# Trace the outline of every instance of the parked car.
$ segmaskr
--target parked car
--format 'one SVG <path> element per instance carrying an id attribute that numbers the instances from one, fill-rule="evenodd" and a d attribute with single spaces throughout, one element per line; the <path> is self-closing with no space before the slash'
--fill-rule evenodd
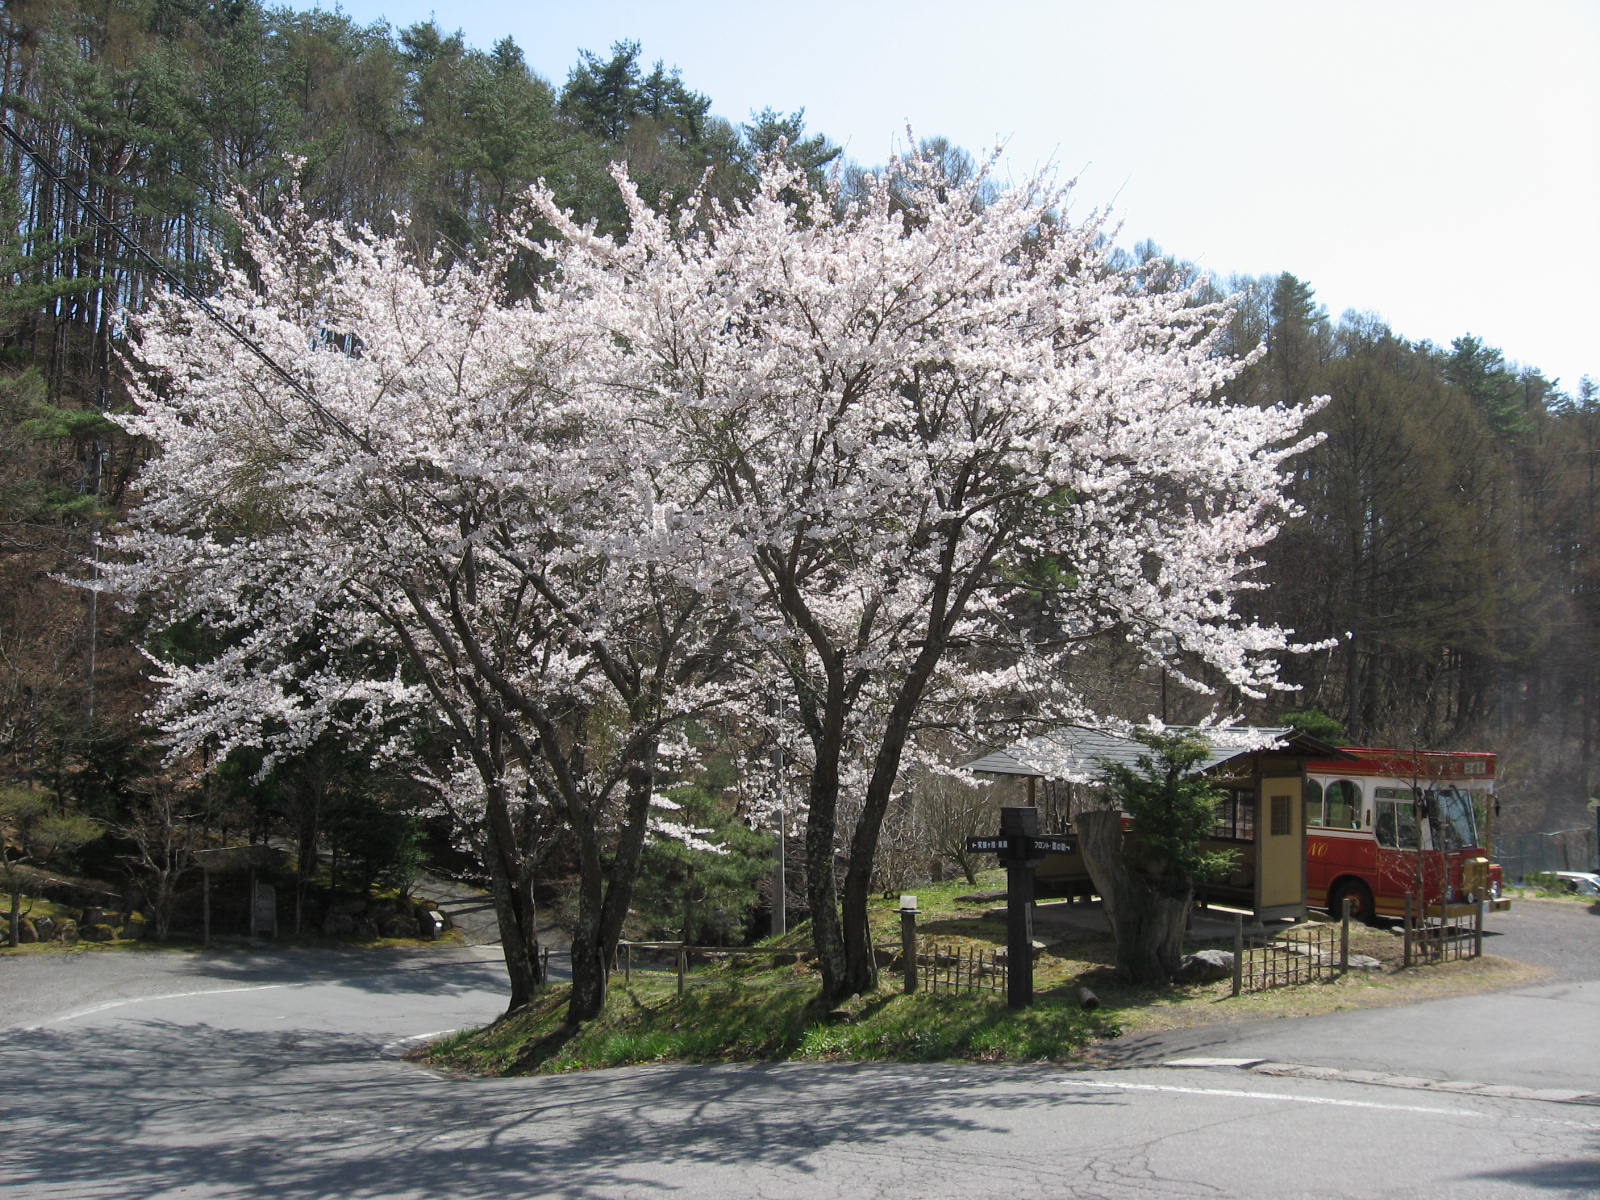
<path id="1" fill-rule="evenodd" d="M 1591 872 L 1571 871 L 1555 871 L 1546 873 L 1555 878 L 1561 887 L 1571 894 L 1600 897 L 1600 874 Z"/>

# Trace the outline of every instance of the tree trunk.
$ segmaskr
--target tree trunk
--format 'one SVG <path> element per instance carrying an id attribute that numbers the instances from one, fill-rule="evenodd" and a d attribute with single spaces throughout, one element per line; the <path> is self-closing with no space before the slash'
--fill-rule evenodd
<path id="1" fill-rule="evenodd" d="M 853 994 L 848 986 L 844 945 L 839 911 L 835 866 L 836 809 L 838 786 L 836 754 L 826 771 L 822 762 L 814 769 L 810 784 L 805 835 L 805 853 L 807 869 L 807 893 L 811 914 L 813 942 L 822 976 L 822 997 L 831 1005 Z"/>
<path id="2" fill-rule="evenodd" d="M 871 943 L 868 909 L 871 896 L 871 878 L 872 856 L 860 857 L 853 851 L 845 879 L 842 928 L 845 957 L 840 996 L 833 999 L 859 994 L 865 995 L 876 990 L 878 983 L 876 956 Z"/>
<path id="3" fill-rule="evenodd" d="M 644 761 L 630 769 L 625 814 L 610 865 L 605 864 L 593 824 L 578 828 L 581 867 L 579 915 L 572 946 L 572 984 L 567 1019 L 569 1028 L 598 1016 L 603 1011 L 608 993 L 611 967 L 629 907 L 648 828 L 649 803 L 653 786 L 656 746 L 652 743 L 641 756 Z M 588 811 L 598 811 L 599 805 L 594 803 Z"/>
<path id="4" fill-rule="evenodd" d="M 566 1023 L 571 1029 L 600 1015 L 606 1003 L 610 973 L 609 952 L 602 937 L 603 881 L 585 868 L 580 878 L 578 911 L 571 943 L 571 984 Z"/>
<path id="5" fill-rule="evenodd" d="M 1118 969 L 1131 983 L 1160 985 L 1169 982 L 1179 969 L 1184 933 L 1193 890 L 1188 884 L 1150 876 L 1130 866 L 1124 856 L 1121 814 L 1112 808 L 1080 812 L 1075 819 L 1083 858 L 1101 898 L 1114 937 Z"/>
<path id="6" fill-rule="evenodd" d="M 937 643 L 930 639 L 929 646 L 901 685 L 898 695 L 886 722 L 864 798 L 863 809 L 851 839 L 850 855 L 845 880 L 843 923 L 845 962 L 840 994 L 829 999 L 876 990 L 878 979 L 876 956 L 871 942 L 869 911 L 872 872 L 885 819 L 916 708 L 937 658 Z"/>
<path id="7" fill-rule="evenodd" d="M 511 989 L 508 1013 L 530 1004 L 544 983 L 537 926 L 537 913 L 530 882 L 521 868 L 521 856 L 503 787 L 497 781 L 486 788 L 485 837 L 497 921 Z"/>

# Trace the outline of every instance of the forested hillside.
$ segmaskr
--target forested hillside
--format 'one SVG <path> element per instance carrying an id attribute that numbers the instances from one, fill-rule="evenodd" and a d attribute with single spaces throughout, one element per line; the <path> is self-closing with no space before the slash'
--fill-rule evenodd
<path id="1" fill-rule="evenodd" d="M 121 819 L 159 794 L 160 752 L 140 720 L 146 689 L 135 645 L 156 623 L 58 581 L 97 572 L 98 538 L 129 504 L 145 448 L 103 417 L 127 407 L 122 314 L 171 283 L 204 292 L 238 245 L 225 202 L 237 190 L 271 213 L 297 187 L 311 213 L 403 232 L 419 251 L 451 258 L 480 243 L 539 178 L 582 220 L 619 230 L 623 215 L 607 164 L 626 159 L 643 193 L 742 195 L 753 183 L 758 157 L 780 143 L 816 177 L 851 166 L 797 114 L 717 115 L 714 100 L 630 42 L 579 57 L 565 81 L 535 77 L 510 39 L 481 51 L 435 25 L 363 28 L 336 14 L 265 8 L 253 0 L 8 0 L 1 18 L 0 114 L 5 119 L 0 213 L 0 783 L 38 781 L 100 816 Z M 1234 398 L 1265 405 L 1332 397 L 1313 421 L 1326 440 L 1298 462 L 1293 494 L 1302 510 L 1267 551 L 1252 602 L 1261 619 L 1336 645 L 1285 665 L 1301 692 L 1242 709 L 1255 722 L 1313 709 L 1338 721 L 1354 742 L 1500 752 L 1505 832 L 1592 827 L 1600 652 L 1600 392 L 1591 381 L 1550 381 L 1465 331 L 1449 346 L 1409 343 L 1372 314 L 1327 315 L 1309 282 L 1288 275 L 1213 284 L 1240 295 L 1233 351 L 1267 348 L 1231 391 Z M 279 776 L 273 803 L 291 815 L 361 774 L 361 765 L 331 747 Z M 1169 704 L 1165 680 L 1148 671 L 1125 673 L 1108 651 L 1101 691 L 1130 718 Z M 235 763 L 206 785 L 208 800 L 242 829 L 262 818 L 247 766 Z M 1152 290 L 1191 279 L 1182 257 L 1145 244 L 1122 257 Z M 1191 718 L 1212 704 L 1172 692 L 1170 717 Z M 944 146 L 952 171 L 971 167 L 960 148 Z M 519 267 L 531 281 L 542 267 L 532 255 Z"/>

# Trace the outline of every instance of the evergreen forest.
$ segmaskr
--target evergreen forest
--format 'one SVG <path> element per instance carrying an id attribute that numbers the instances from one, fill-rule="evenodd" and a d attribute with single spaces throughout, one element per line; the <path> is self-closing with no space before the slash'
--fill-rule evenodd
<path id="1" fill-rule="evenodd" d="M 203 294 L 239 244 L 226 202 L 240 192 L 268 212 L 296 188 L 314 214 L 406 233 L 418 253 L 452 257 L 486 238 L 533 182 L 542 178 L 579 219 L 616 232 L 624 219 L 607 166 L 624 159 L 644 193 L 683 197 L 703 187 L 732 198 L 753 186 L 759 157 L 778 147 L 818 180 L 836 172 L 846 193 L 862 171 L 797 111 L 718 115 L 713 100 L 632 41 L 581 54 L 562 82 L 537 77 L 510 38 L 480 50 L 436 24 L 362 26 L 337 13 L 264 7 L 258 0 L 6 0 L 0 22 L 0 584 L 0 785 L 43 787 L 89 816 L 133 830 L 176 786 L 202 793 L 215 828 L 239 837 L 284 831 L 312 844 L 348 828 L 350 849 L 416 787 L 411 778 L 374 776 L 357 757 L 327 745 L 261 779 L 250 761 L 173 767 L 142 720 L 148 691 L 140 643 L 186 636 L 148 611 L 124 611 L 63 580 L 94 577 L 100 538 L 132 501 L 146 448 L 105 417 L 127 407 L 122 317 L 159 287 L 182 286 Z M 1121 717 L 1195 720 L 1216 706 L 1260 725 L 1293 722 L 1352 744 L 1498 752 L 1503 835 L 1593 828 L 1600 704 L 1600 390 L 1593 380 L 1553 380 L 1466 330 L 1448 345 L 1408 341 L 1371 313 L 1328 314 L 1310 281 L 1289 275 L 1211 280 L 1207 287 L 1238 296 L 1231 351 L 1265 350 L 1230 389 L 1233 400 L 1268 406 L 1331 397 L 1312 421 L 1323 442 L 1296 462 L 1296 515 L 1266 552 L 1250 602 L 1257 616 L 1329 647 L 1288 660 L 1283 673 L 1300 690 L 1265 701 L 1188 696 L 1109 646 L 1095 661 L 1105 708 Z M 1195 282 L 1182 253 L 1143 243 L 1118 256 L 1152 290 Z M 968 149 L 933 140 L 953 173 L 979 169 Z"/>

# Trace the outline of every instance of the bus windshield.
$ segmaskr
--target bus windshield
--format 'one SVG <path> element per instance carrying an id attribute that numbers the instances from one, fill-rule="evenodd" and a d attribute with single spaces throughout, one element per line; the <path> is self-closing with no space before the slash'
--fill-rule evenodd
<path id="1" fill-rule="evenodd" d="M 1478 846 L 1473 805 L 1469 792 L 1454 788 L 1440 788 L 1426 792 L 1426 805 L 1434 849 L 1449 851 Z"/>

